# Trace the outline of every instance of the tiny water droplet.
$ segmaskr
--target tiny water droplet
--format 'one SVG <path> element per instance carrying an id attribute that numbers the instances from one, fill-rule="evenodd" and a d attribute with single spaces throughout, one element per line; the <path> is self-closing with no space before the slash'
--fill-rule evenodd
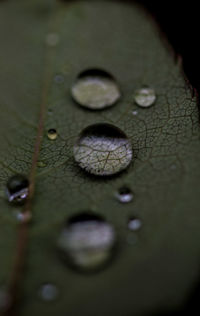
<path id="1" fill-rule="evenodd" d="M 58 296 L 59 292 L 56 286 L 52 284 L 48 283 L 44 284 L 43 284 L 39 290 L 39 295 L 43 300 L 48 301 L 54 301 Z"/>
<path id="2" fill-rule="evenodd" d="M 133 113 L 132 114 L 136 116 L 137 114 L 138 116 L 138 111 L 136 110 L 131 112 Z"/>
<path id="3" fill-rule="evenodd" d="M 71 218 L 64 229 L 61 233 L 58 244 L 60 250 L 64 258 L 68 263 L 81 270 L 88 271 L 97 269 L 106 263 L 112 257 L 114 246 L 116 241 L 116 237 L 114 229 L 111 224 L 110 224 L 105 221 L 99 216 L 88 213 L 83 213 Z"/>
<path id="4" fill-rule="evenodd" d="M 41 168 L 46 167 L 46 163 L 42 161 L 38 161 L 37 164 L 37 166 Z"/>
<path id="5" fill-rule="evenodd" d="M 74 156 L 75 160 L 81 168 L 92 174 L 96 175 L 105 176 L 109 176 L 117 173 L 127 168 L 130 163 L 131 163 L 133 154 L 131 143 L 123 131 L 113 125 L 104 123 L 100 123 L 98 124 L 92 125 L 84 129 L 80 135 L 74 147 Z"/>
<path id="6" fill-rule="evenodd" d="M 17 212 L 16 215 L 17 220 L 21 223 L 26 223 L 30 222 L 32 218 L 32 214 L 29 212 Z"/>
<path id="7" fill-rule="evenodd" d="M 49 129 L 47 133 L 48 138 L 51 140 L 55 140 L 57 137 L 58 136 L 57 133 L 56 129 Z"/>
<path id="8" fill-rule="evenodd" d="M 142 226 L 142 221 L 140 219 L 133 217 L 129 219 L 128 224 L 128 229 L 132 231 L 136 231 L 140 229 Z"/>
<path id="9" fill-rule="evenodd" d="M 80 105 L 93 110 L 98 110 L 103 109 L 109 107 L 113 105 L 117 102 L 121 95 L 118 85 L 115 80 L 110 74 L 105 71 L 96 69 L 90 69 L 92 70 L 87 70 L 83 72 L 79 75 L 72 88 L 72 95 L 75 101 Z"/>
<path id="10" fill-rule="evenodd" d="M 28 198 L 29 183 L 28 178 L 23 175 L 18 175 L 20 174 L 12 176 L 8 181 L 7 184 L 6 192 L 8 197 L 8 201 L 11 202 L 17 203 L 21 203 L 26 200 L 27 196 Z"/>
<path id="11" fill-rule="evenodd" d="M 46 40 L 46 44 L 50 46 L 56 46 L 58 44 L 59 40 L 59 35 L 56 33 L 49 33 L 48 35 L 47 33 Z"/>
<path id="12" fill-rule="evenodd" d="M 57 74 L 54 78 L 54 82 L 58 84 L 62 84 L 64 81 L 64 76 L 60 74 Z"/>
<path id="13" fill-rule="evenodd" d="M 144 108 L 149 107 L 155 103 L 156 99 L 156 95 L 154 90 L 150 88 L 146 87 L 140 89 L 135 91 L 135 93 L 134 98 L 137 105 Z"/>
<path id="14" fill-rule="evenodd" d="M 127 203 L 131 202 L 133 198 L 133 194 L 131 190 L 127 187 L 123 186 L 125 187 L 121 187 L 116 194 L 117 199 L 121 202 L 123 203 Z"/>

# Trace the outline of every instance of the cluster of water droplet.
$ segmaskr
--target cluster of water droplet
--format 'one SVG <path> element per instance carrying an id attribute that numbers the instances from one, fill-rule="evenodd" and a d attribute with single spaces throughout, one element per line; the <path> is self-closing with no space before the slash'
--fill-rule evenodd
<path id="1" fill-rule="evenodd" d="M 90 212 L 84 212 L 69 219 L 61 231 L 58 241 L 58 246 L 61 257 L 70 265 L 84 271 L 92 271 L 98 269 L 103 266 L 112 258 L 117 242 L 116 232 L 112 224 L 108 222 L 101 217 Z M 87 127 L 81 131 L 78 138 L 75 143 L 73 152 L 75 161 L 79 167 L 90 174 L 98 176 L 111 176 L 125 170 L 131 163 L 133 156 L 133 151 L 131 142 L 127 136 L 122 130 L 115 126 L 107 123 L 99 123 Z M 78 77 L 73 85 L 71 90 L 74 101 L 81 106 L 91 110 L 100 110 L 108 108 L 114 105 L 121 97 L 121 92 L 117 83 L 113 76 L 105 71 L 97 69 L 93 69 L 82 72 Z M 28 197 L 29 191 L 29 181 L 24 175 L 15 175 L 8 180 L 6 192 L 9 202 L 19 204 L 25 202 Z M 134 96 L 135 103 L 139 106 L 145 108 L 149 107 L 155 103 L 156 97 L 154 90 L 148 87 L 144 87 L 135 91 Z M 58 295 L 58 290 L 56 286 L 50 283 L 46 283 L 40 287 L 39 294 L 42 299 L 46 301 L 54 300 Z M 129 186 L 123 186 L 116 191 L 115 197 L 119 202 L 124 204 L 132 202 L 134 195 Z M 140 229 L 142 225 L 142 221 L 135 217 L 130 217 L 127 226 L 128 230 L 134 232 Z M 51 33 L 46 37 L 46 42 L 49 46 L 53 46 L 57 45 L 59 38 L 57 34 Z M 27 222 L 31 219 L 31 214 L 17 212 L 16 218 L 20 222 Z M 55 141 L 58 136 L 56 128 L 51 128 L 46 132 L 47 138 L 51 141 Z M 60 74 L 54 77 L 54 82 L 59 84 L 64 82 L 64 76 Z M 136 116 L 139 112 L 135 110 L 131 113 Z M 43 162 L 39 161 L 38 167 L 42 166 Z"/>

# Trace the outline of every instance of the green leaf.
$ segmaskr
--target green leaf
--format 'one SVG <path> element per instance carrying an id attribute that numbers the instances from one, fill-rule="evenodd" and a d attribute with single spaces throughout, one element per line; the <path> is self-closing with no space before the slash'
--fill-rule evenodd
<path id="1" fill-rule="evenodd" d="M 0 248 L 1 254 L 0 285 L 6 286 L 12 275 L 16 253 L 16 244 L 19 237 L 20 226 L 14 216 L 19 208 L 8 204 L 5 195 L 5 186 L 9 177 L 17 173 L 31 174 L 31 185 L 35 186 L 34 196 L 27 205 L 32 213 L 32 222 L 25 225 L 29 228 L 28 253 L 20 260 L 25 262 L 25 268 L 19 282 L 20 288 L 20 315 L 87 315 L 139 315 L 178 307 L 183 304 L 198 274 L 199 262 L 200 215 L 199 210 L 200 147 L 199 142 L 199 124 L 197 102 L 184 78 L 180 65 L 163 39 L 150 16 L 135 5 L 110 1 L 60 1 L 10 0 L 0 3 L 0 107 L 1 111 L 0 124 Z M 89 210 L 103 216 L 114 225 L 118 236 L 118 251 L 112 263 L 100 272 L 92 275 L 84 275 L 70 269 L 58 257 L 56 244 L 61 229 L 66 219 L 85 210 Z M 112 178 L 90 177 L 75 164 L 73 156 L 73 145 L 79 134 L 85 127 L 100 122 L 111 123 L 123 130 L 131 140 L 134 152 L 133 162 L 126 171 Z M 106 110 L 98 111 L 85 110 L 74 103 L 71 97 L 71 88 L 79 73 L 90 68 L 98 68 L 108 71 L 116 78 L 123 95 L 116 105 Z M 134 101 L 134 92 L 145 84 L 156 90 L 157 99 L 155 105 L 146 109 L 138 108 Z M 61 293 L 55 302 L 45 302 L 37 295 L 42 283 L 54 283 Z M 123 185 L 129 186 L 134 193 L 134 200 L 128 204 L 120 204 L 115 197 L 115 192 Z M 144 222 L 140 232 L 128 232 L 127 221 L 130 216 L 137 216 Z M 53 142 L 47 138 L 48 128 L 56 128 L 59 136 Z M 37 155 L 38 133 L 38 123 L 43 136 L 39 156 Z M 54 79 L 57 74 L 64 76 L 64 83 L 57 83 Z M 36 178 L 34 173 L 37 165 Z"/>

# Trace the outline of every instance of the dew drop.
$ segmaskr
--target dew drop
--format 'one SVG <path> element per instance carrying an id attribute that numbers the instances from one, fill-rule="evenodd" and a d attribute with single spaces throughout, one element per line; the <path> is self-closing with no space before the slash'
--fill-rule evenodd
<path id="1" fill-rule="evenodd" d="M 59 292 L 56 286 L 52 284 L 48 283 L 44 284 L 43 284 L 39 290 L 39 296 L 45 301 L 54 301 L 58 296 Z"/>
<path id="2" fill-rule="evenodd" d="M 37 164 L 38 167 L 41 168 L 46 167 L 46 163 L 42 161 L 38 161 Z"/>
<path id="3" fill-rule="evenodd" d="M 140 89 L 135 91 L 135 93 L 134 98 L 137 105 L 144 108 L 149 107 L 155 103 L 156 99 L 156 95 L 154 90 L 150 88 L 146 87 Z"/>
<path id="4" fill-rule="evenodd" d="M 134 111 L 132 111 L 132 113 L 134 116 L 138 115 L 138 111 L 136 110 Z"/>
<path id="5" fill-rule="evenodd" d="M 133 217 L 129 219 L 128 224 L 128 229 L 132 231 L 136 231 L 140 229 L 142 227 L 142 223 L 140 219 Z"/>
<path id="6" fill-rule="evenodd" d="M 105 176 L 109 176 L 117 173 L 127 168 L 132 160 L 133 153 L 131 143 L 123 131 L 113 125 L 104 123 L 100 123 L 98 124 L 92 125 L 84 129 L 80 135 L 74 147 L 74 156 L 75 160 L 81 168 L 92 174 L 96 175 Z"/>
<path id="7" fill-rule="evenodd" d="M 57 137 L 57 131 L 54 129 L 49 129 L 47 133 L 48 138 L 51 140 L 55 140 Z"/>
<path id="8" fill-rule="evenodd" d="M 18 222 L 22 223 L 26 223 L 30 222 L 32 218 L 32 214 L 29 212 L 17 212 L 16 214 L 16 218 Z"/>
<path id="9" fill-rule="evenodd" d="M 131 202 L 133 198 L 133 194 L 131 190 L 127 187 L 123 186 L 125 187 L 121 187 L 116 194 L 117 199 L 122 203 L 127 203 Z"/>
<path id="10" fill-rule="evenodd" d="M 56 33 L 49 33 L 48 35 L 47 33 L 46 40 L 46 44 L 50 46 L 52 46 L 52 47 L 57 45 L 59 41 L 59 35 Z"/>
<path id="11" fill-rule="evenodd" d="M 75 101 L 80 105 L 93 110 L 100 110 L 109 107 L 113 105 L 117 102 L 121 95 L 118 85 L 114 78 L 110 74 L 105 71 L 96 69 L 90 69 L 92 70 L 87 70 L 83 72 L 79 75 L 72 88 L 72 95 Z"/>
<path id="12" fill-rule="evenodd" d="M 88 213 L 83 213 L 73 217 L 67 222 L 67 224 L 61 233 L 58 244 L 64 259 L 71 265 L 72 265 L 80 270 L 89 271 L 98 269 L 106 263 L 111 259 L 116 241 L 116 237 L 114 229 L 111 224 L 110 224 L 105 221 L 99 216 Z"/>
<path id="13" fill-rule="evenodd" d="M 29 183 L 28 179 L 25 176 L 21 175 L 16 175 L 14 176 L 13 176 L 8 180 L 7 185 L 6 192 L 8 197 L 8 201 L 11 202 L 17 203 L 21 203 L 26 200 L 27 196 L 28 198 Z"/>

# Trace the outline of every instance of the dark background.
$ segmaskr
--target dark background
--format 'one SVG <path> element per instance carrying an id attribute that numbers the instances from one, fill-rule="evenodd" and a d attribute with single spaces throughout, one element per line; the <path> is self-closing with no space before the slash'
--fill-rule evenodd
<path id="1" fill-rule="evenodd" d="M 158 1 L 154 0 L 138 0 L 136 1 L 144 5 L 153 14 L 157 21 L 160 25 L 162 30 L 166 35 L 169 41 L 178 55 L 182 56 L 184 69 L 187 76 L 193 86 L 200 92 L 200 84 L 199 75 L 200 68 L 199 63 L 200 47 L 200 18 L 199 1 L 183 1 L 179 0 L 169 1 L 162 0 Z"/>

